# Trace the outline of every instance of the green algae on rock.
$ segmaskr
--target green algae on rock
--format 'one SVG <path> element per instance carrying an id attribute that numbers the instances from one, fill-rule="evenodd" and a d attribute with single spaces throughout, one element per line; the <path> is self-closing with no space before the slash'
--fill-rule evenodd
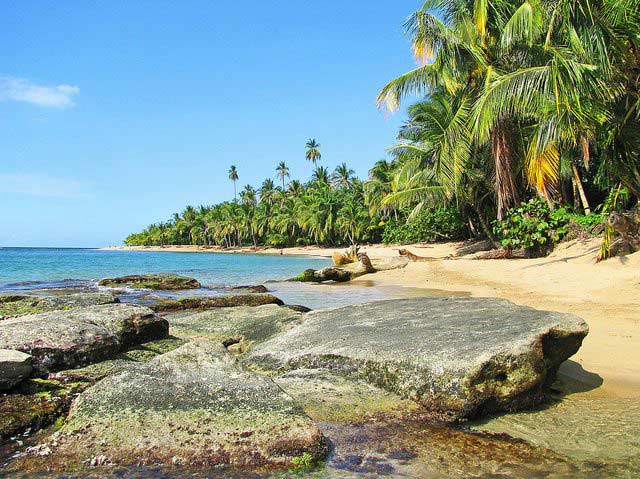
<path id="1" fill-rule="evenodd" d="M 150 306 L 155 312 L 173 312 L 193 310 L 205 310 L 219 308 L 246 306 L 259 306 L 268 304 L 283 305 L 284 303 L 278 298 L 270 294 L 242 294 L 236 295 L 190 297 L 174 299 L 158 298 L 149 298 L 156 302 Z"/>
<path id="2" fill-rule="evenodd" d="M 168 323 L 148 308 L 131 304 L 120 303 L 85 307 L 68 310 L 54 311 L 4 320 L 0 329 L 0 348 L 17 350 L 33 355 L 33 366 L 35 374 L 43 375 L 54 371 L 81 366 L 107 359 L 135 344 L 163 338 L 168 335 Z"/>
<path id="3" fill-rule="evenodd" d="M 310 417 L 316 421 L 336 423 L 361 423 L 380 416 L 394 416 L 400 418 L 416 411 L 419 407 L 417 403 L 403 398 L 358 379 L 349 379 L 327 370 L 317 369 L 300 369 L 286 372 L 273 378 L 276 383 L 299 403 Z"/>
<path id="4" fill-rule="evenodd" d="M 118 373 L 135 364 L 141 362 L 147 362 L 161 355 L 176 349 L 186 343 L 185 340 L 174 337 L 167 338 L 153 341 L 137 345 L 132 348 L 117 355 L 112 359 L 88 365 L 80 368 L 64 370 L 49 375 L 50 378 L 59 379 L 65 382 L 88 382 L 92 384 L 108 376 Z"/>
<path id="5" fill-rule="evenodd" d="M 145 274 L 141 275 L 133 275 L 111 278 L 106 278 L 99 281 L 99 285 L 110 287 L 124 287 L 134 289 L 171 290 L 199 289 L 201 285 L 196 279 L 173 274 Z"/>
<path id="6" fill-rule="evenodd" d="M 47 426 L 53 423 L 61 416 L 65 414 L 76 395 L 85 388 L 89 386 L 89 383 L 76 382 L 66 383 L 55 380 L 31 379 L 26 381 L 16 388 L 11 393 L 0 396 L 0 439 L 5 440 L 13 436 L 24 433 L 29 429 L 33 431 Z"/>
<path id="7" fill-rule="evenodd" d="M 553 380 L 559 365 L 577 351 L 588 331 L 586 323 L 573 315 L 541 311 L 519 306 L 504 300 L 454 297 L 424 297 L 378 302 L 308 313 L 303 322 L 250 350 L 248 361 L 261 369 L 283 371 L 301 368 L 323 368 L 364 379 L 382 388 L 418 402 L 439 418 L 447 420 L 460 420 L 479 417 L 492 412 L 517 410 L 539 403 Z"/>
<path id="8" fill-rule="evenodd" d="M 115 303 L 120 301 L 114 295 L 108 292 L 91 292 L 87 293 L 80 293 L 61 295 L 33 296 L 29 295 L 6 295 L 0 296 L 0 319 L 58 310 L 66 310 L 74 308 L 95 305 Z"/>
<path id="9" fill-rule="evenodd" d="M 192 339 L 204 339 L 222 344 L 227 347 L 233 346 L 234 352 L 244 352 L 254 343 L 264 341 L 290 327 L 300 321 L 302 314 L 293 310 L 271 304 L 255 307 L 241 306 L 230 308 L 219 308 L 197 313 L 187 313 L 170 315 L 166 317 L 169 322 L 173 334 L 181 338 Z"/>
<path id="10" fill-rule="evenodd" d="M 74 403 L 65 424 L 48 442 L 53 454 L 47 457 L 27 456 L 20 467 L 34 468 L 34 463 L 42 462 L 42 467 L 68 471 L 70 465 L 81 465 L 98 456 L 106 458 L 106 462 L 117 465 L 171 464 L 211 466 L 226 464 L 241 466 L 271 465 L 289 467 L 293 458 L 309 452 L 315 461 L 322 459 L 327 451 L 324 439 L 317 427 L 294 401 L 271 380 L 243 370 L 221 344 L 200 341 L 186 344 L 147 363 L 139 364 L 120 373 L 106 378 L 85 391 Z"/>

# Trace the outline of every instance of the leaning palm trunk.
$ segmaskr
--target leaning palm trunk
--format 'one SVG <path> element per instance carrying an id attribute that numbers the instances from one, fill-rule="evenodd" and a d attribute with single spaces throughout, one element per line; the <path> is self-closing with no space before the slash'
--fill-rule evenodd
<path id="1" fill-rule="evenodd" d="M 579 175 L 579 172 L 575 163 L 576 162 L 572 162 L 572 167 L 574 187 L 578 191 L 580 198 L 585 214 L 590 214 L 590 207 L 584 188 Z"/>
<path id="2" fill-rule="evenodd" d="M 513 172 L 512 159 L 512 153 L 509 141 L 509 136 L 508 129 L 504 123 L 499 123 L 492 133 L 491 142 L 491 153 L 494 159 L 495 177 L 495 189 L 497 197 L 497 219 L 502 221 L 504 212 L 509 208 L 519 203 L 519 197 Z"/>

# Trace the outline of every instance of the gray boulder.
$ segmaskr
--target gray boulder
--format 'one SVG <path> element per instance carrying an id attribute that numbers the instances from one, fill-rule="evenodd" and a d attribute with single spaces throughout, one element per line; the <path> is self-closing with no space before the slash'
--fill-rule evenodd
<path id="1" fill-rule="evenodd" d="M 16 350 L 0 349 L 0 390 L 6 390 L 11 388 L 30 376 L 32 369 L 32 359 L 30 355 Z"/>
<path id="2" fill-rule="evenodd" d="M 293 459 L 307 453 L 316 461 L 324 457 L 327 451 L 322 433 L 293 400 L 269 379 L 243 370 L 221 345 L 203 341 L 189 343 L 148 363 L 138 365 L 101 381 L 84 392 L 73 404 L 66 423 L 47 445 L 53 451 L 45 460 L 47 468 L 66 470 L 69 464 L 89 463 L 100 456 L 100 464 L 131 465 L 153 464 L 213 466 L 223 464 L 242 466 L 273 465 L 290 466 Z"/>
<path id="3" fill-rule="evenodd" d="M 457 420 L 478 417 L 492 412 L 515 410 L 533 405 L 543 400 L 546 387 L 554 380 L 559 365 L 577 351 L 588 331 L 586 323 L 576 316 L 521 307 L 504 300 L 477 298 L 445 297 L 424 297 L 410 299 L 383 301 L 350 307 L 310 312 L 301 324 L 253 348 L 247 360 L 262 368 L 281 371 L 300 368 L 323 368 L 364 379 L 380 387 L 420 403 L 440 419 Z"/>
<path id="4" fill-rule="evenodd" d="M 148 308 L 131 304 L 115 304 L 99 305 L 60 311 L 54 311 L 8 319 L 3 321 L 0 328 L 0 348 L 17 350 L 30 354 L 33 358 L 34 373 L 42 375 L 59 370 L 81 366 L 106 359 L 132 345 L 166 337 L 168 333 L 168 323 Z"/>

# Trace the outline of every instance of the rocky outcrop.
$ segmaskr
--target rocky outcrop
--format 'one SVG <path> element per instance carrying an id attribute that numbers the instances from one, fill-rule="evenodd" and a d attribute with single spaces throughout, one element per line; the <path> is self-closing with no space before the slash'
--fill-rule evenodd
<path id="1" fill-rule="evenodd" d="M 115 303 L 119 301 L 115 296 L 108 292 L 92 292 L 88 293 L 81 293 L 60 295 L 40 296 L 16 295 L 8 295 L 0 296 L 0 319 L 57 310 L 65 310 L 74 308 L 94 305 Z"/>
<path id="2" fill-rule="evenodd" d="M 175 312 L 193 310 L 205 310 L 219 308 L 245 306 L 259 306 L 269 304 L 283 305 L 284 303 L 278 298 L 270 294 L 246 294 L 242 295 L 234 295 L 199 297 L 191 297 L 175 299 L 153 298 L 155 303 L 149 306 L 156 312 Z"/>
<path id="3" fill-rule="evenodd" d="M 369 261 L 368 256 L 364 255 L 360 261 L 340 266 L 333 266 L 322 268 L 318 270 L 308 269 L 299 275 L 290 279 L 290 281 L 311 282 L 321 283 L 330 281 L 335 282 L 347 282 L 360 276 L 379 271 L 403 268 L 408 264 L 409 260 L 403 257 L 399 257 Z"/>
<path id="4" fill-rule="evenodd" d="M 134 289 L 169 290 L 176 290 L 197 289 L 202 286 L 196 279 L 172 274 L 145 274 L 143 275 L 131 275 L 113 278 L 106 278 L 99 281 L 99 285 L 116 288 L 123 287 Z"/>
<path id="5" fill-rule="evenodd" d="M 327 450 L 322 434 L 293 399 L 269 379 L 242 369 L 220 344 L 205 342 L 192 342 L 153 360 L 104 379 L 85 391 L 74 403 L 64 426 L 46 445 L 53 453 L 44 459 L 34 456 L 27 460 L 46 462 L 46 468 L 67 470 L 83 463 L 115 465 L 189 465 L 212 466 L 223 464 L 242 466 L 270 465 L 290 466 L 294 459 L 306 453 L 314 462 L 323 458 Z"/>
<path id="6" fill-rule="evenodd" d="M 181 338 L 194 339 L 205 339 L 222 344 L 235 352 L 245 352 L 251 344 L 263 341 L 289 328 L 300 321 L 302 314 L 291 309 L 273 305 L 266 305 L 258 307 L 250 307 L 242 306 L 230 308 L 220 308 L 193 314 L 175 314 L 167 317 L 173 335 Z"/>
<path id="7" fill-rule="evenodd" d="M 386 301 L 309 313 L 301 324 L 257 346 L 250 351 L 248 360 L 260 368 L 283 371 L 300 368 L 323 368 L 363 379 L 387 390 L 416 401 L 431 411 L 435 417 L 447 420 L 458 420 L 477 417 L 493 412 L 515 410 L 530 406 L 542 400 L 547 386 L 554 380 L 558 366 L 577 351 L 589 329 L 581 319 L 571 315 L 530 309 L 502 300 L 478 298 L 442 297 L 424 297 L 410 299 Z"/>
<path id="8" fill-rule="evenodd" d="M 10 389 L 31 375 L 32 369 L 32 359 L 30 355 L 19 351 L 6 349 L 0 349 L 0 391 Z"/>
<path id="9" fill-rule="evenodd" d="M 33 358 L 34 373 L 40 375 L 59 370 L 81 366 L 106 359 L 134 344 L 166 337 L 168 333 L 168 323 L 146 307 L 123 303 L 91 306 L 67 310 L 42 313 L 4 320 L 0 329 L 0 348 L 17 350 L 30 354 Z"/>
<path id="10" fill-rule="evenodd" d="M 244 285 L 240 286 L 233 287 L 228 289 L 229 292 L 238 293 L 268 293 L 269 289 L 263 285 Z"/>

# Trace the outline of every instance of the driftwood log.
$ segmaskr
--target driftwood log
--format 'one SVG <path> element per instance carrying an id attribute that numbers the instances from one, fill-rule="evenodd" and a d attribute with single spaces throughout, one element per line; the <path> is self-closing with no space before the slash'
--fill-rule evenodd
<path id="1" fill-rule="evenodd" d="M 420 262 L 435 261 L 439 258 L 431 257 L 427 257 L 419 256 L 406 249 L 399 249 L 398 252 L 401 256 L 403 256 L 407 257 L 410 261 L 415 262 Z"/>

